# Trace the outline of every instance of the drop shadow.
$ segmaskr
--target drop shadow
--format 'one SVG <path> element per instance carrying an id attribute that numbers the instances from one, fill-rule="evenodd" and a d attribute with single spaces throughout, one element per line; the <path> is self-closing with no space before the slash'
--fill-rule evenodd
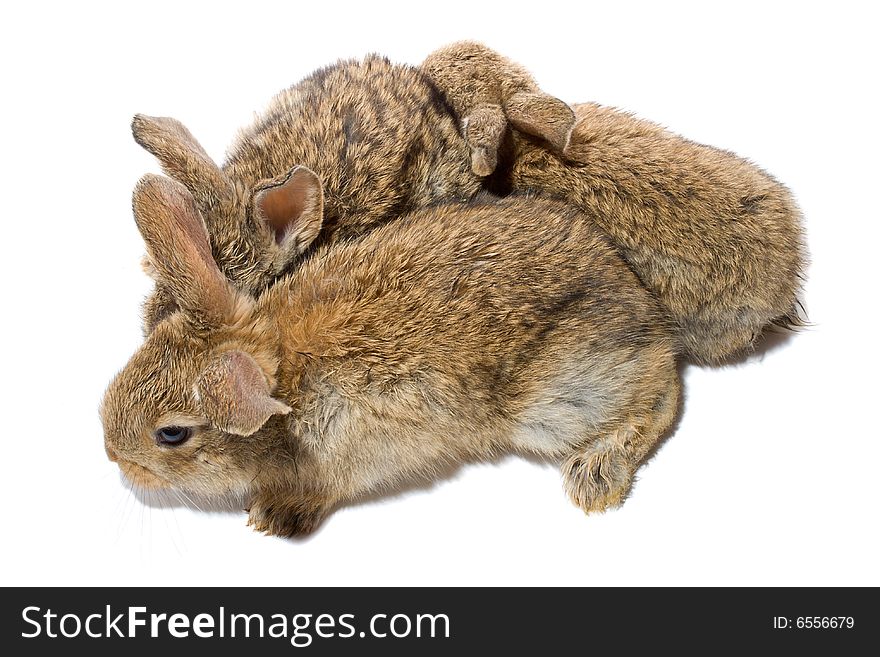
<path id="1" fill-rule="evenodd" d="M 801 334 L 808 333 L 815 329 L 817 325 L 809 320 L 809 309 L 805 299 L 801 295 L 796 301 L 795 310 L 790 316 L 788 320 L 780 323 L 768 325 L 752 346 L 725 359 L 713 366 L 723 368 L 736 367 L 756 362 L 762 362 L 767 355 L 781 351 Z M 694 364 L 705 367 L 712 367 L 713 365 Z"/>
<path id="2" fill-rule="evenodd" d="M 397 499 L 403 499 L 410 496 L 429 493 L 439 486 L 457 480 L 466 468 L 478 465 L 497 466 L 504 462 L 515 458 L 524 460 L 536 466 L 558 468 L 559 462 L 551 458 L 529 453 L 512 452 L 498 455 L 488 459 L 473 459 L 455 463 L 446 464 L 434 470 L 430 477 L 413 477 L 394 486 L 372 491 L 351 500 L 341 501 L 329 509 L 323 520 L 310 534 L 282 539 L 299 544 L 305 544 L 317 537 L 338 510 L 365 506 L 385 504 Z"/>
<path id="3" fill-rule="evenodd" d="M 410 495 L 430 492 L 440 485 L 453 481 L 459 477 L 465 468 L 480 465 L 497 466 L 506 461 L 514 459 L 524 460 L 534 465 L 558 467 L 559 463 L 550 457 L 544 457 L 530 453 L 511 452 L 495 456 L 489 459 L 470 460 L 455 464 L 450 464 L 435 472 L 430 479 L 426 478 L 422 479 L 417 478 L 404 482 L 397 486 L 376 491 L 361 496 L 351 501 L 340 504 L 334 509 L 339 509 L 364 505 L 384 503 L 393 499 Z"/>
<path id="4" fill-rule="evenodd" d="M 715 365 L 703 365 L 694 363 L 695 366 L 704 367 L 732 368 L 763 361 L 766 356 L 781 351 L 791 343 L 797 336 L 810 330 L 813 325 L 806 324 L 794 329 L 772 327 L 764 331 L 752 347 L 725 359 Z"/>
<path id="5" fill-rule="evenodd" d="M 447 464 L 434 470 L 430 476 L 416 477 L 402 481 L 398 485 L 373 491 L 353 499 L 340 502 L 329 509 L 320 523 L 309 534 L 290 537 L 270 537 L 298 544 L 306 544 L 318 537 L 336 512 L 342 509 L 388 503 L 395 499 L 423 493 L 427 494 L 442 484 L 457 479 L 465 467 L 484 464 L 494 466 L 512 458 L 523 458 L 532 463 L 545 466 L 554 465 L 552 459 L 546 459 L 530 454 L 509 453 L 499 455 L 490 459 L 471 460 Z M 141 486 L 134 485 L 119 471 L 120 483 L 144 506 L 159 510 L 172 509 L 188 509 L 213 515 L 242 517 L 247 515 L 247 501 L 239 496 L 207 497 L 171 489 L 147 489 Z"/>

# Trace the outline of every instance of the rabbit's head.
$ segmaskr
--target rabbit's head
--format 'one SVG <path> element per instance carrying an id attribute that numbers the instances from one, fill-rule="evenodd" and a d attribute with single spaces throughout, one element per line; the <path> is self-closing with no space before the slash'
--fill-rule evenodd
<path id="1" fill-rule="evenodd" d="M 148 487 L 174 487 L 204 494 L 242 493 L 264 467 L 267 456 L 276 452 L 270 441 L 282 439 L 284 431 L 259 430 L 270 422 L 282 426 L 290 407 L 274 397 L 280 349 L 274 323 L 260 311 L 259 301 L 234 287 L 216 266 L 196 199 L 182 184 L 161 176 L 148 175 L 139 182 L 132 197 L 135 219 L 145 242 L 151 263 L 174 304 L 174 310 L 158 322 L 137 353 L 109 385 L 101 409 L 107 453 L 132 481 Z M 311 177 L 306 196 L 314 197 L 320 207 L 321 187 Z"/>
<path id="2" fill-rule="evenodd" d="M 319 234 L 323 218 L 323 199 L 320 182 L 315 173 L 303 166 L 296 166 L 271 179 L 262 180 L 252 186 L 230 178 L 210 157 L 185 126 L 173 118 L 136 115 L 132 122 L 132 131 L 136 141 L 159 160 L 164 172 L 185 187 L 207 226 L 211 247 L 227 278 L 239 289 L 256 293 L 292 266 Z M 145 326 L 148 333 L 177 307 L 165 281 L 158 277 L 156 290 L 145 305 Z"/>

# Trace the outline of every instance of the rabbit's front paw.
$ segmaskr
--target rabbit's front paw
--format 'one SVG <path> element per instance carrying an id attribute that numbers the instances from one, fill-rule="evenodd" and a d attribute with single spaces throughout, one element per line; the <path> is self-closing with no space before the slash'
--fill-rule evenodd
<path id="1" fill-rule="evenodd" d="M 565 488 L 574 503 L 587 513 L 601 512 L 622 504 L 632 485 L 632 467 L 622 446 L 601 441 L 571 456 L 564 464 L 563 469 Z"/>
<path id="2" fill-rule="evenodd" d="M 507 128 L 507 121 L 500 106 L 488 104 L 478 106 L 472 110 L 464 120 L 463 129 L 465 140 L 471 150 L 471 169 L 475 175 L 482 177 L 491 175 L 497 166 L 498 156 L 502 138 Z"/>
<path id="3" fill-rule="evenodd" d="M 286 537 L 300 536 L 309 534 L 320 524 L 329 506 L 319 497 L 298 495 L 289 497 L 276 494 L 258 495 L 252 500 L 249 510 L 248 525 L 265 534 Z"/>

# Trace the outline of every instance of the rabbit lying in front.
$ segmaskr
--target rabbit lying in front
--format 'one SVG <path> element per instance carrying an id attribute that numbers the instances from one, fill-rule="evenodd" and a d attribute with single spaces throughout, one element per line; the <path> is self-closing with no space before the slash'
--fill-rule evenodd
<path id="1" fill-rule="evenodd" d="M 134 215 L 152 261 L 178 308 L 159 320 L 141 348 L 109 386 L 102 407 L 106 450 L 129 478 L 145 486 L 168 486 L 210 495 L 236 492 L 250 498 L 250 524 L 260 531 L 287 536 L 311 531 L 334 505 L 415 477 L 429 477 L 443 466 L 517 450 L 561 459 L 565 486 L 573 501 L 585 511 L 600 511 L 623 501 L 636 469 L 674 419 L 679 391 L 674 339 L 664 313 L 588 217 L 559 202 L 520 198 L 439 206 L 413 213 L 360 239 L 317 250 L 300 268 L 255 297 L 234 288 L 213 260 L 198 204 L 182 185 L 164 177 L 146 175 L 134 192 Z M 319 179 L 305 174 L 298 183 L 318 205 L 323 197 Z"/>
<path id="2" fill-rule="evenodd" d="M 799 211 L 788 189 L 756 166 L 731 153 L 692 142 L 628 114 L 594 104 L 576 105 L 571 122 L 553 99 L 541 93 L 531 76 L 516 64 L 480 44 L 462 41 L 432 53 L 421 66 L 461 116 L 464 134 L 470 150 L 473 170 L 487 176 L 498 161 L 491 152 L 501 150 L 500 163 L 491 183 L 494 189 L 544 192 L 580 207 L 608 234 L 644 284 L 655 293 L 676 322 L 684 353 L 698 362 L 716 363 L 750 346 L 770 323 L 789 328 L 800 323 L 798 296 L 805 263 L 804 240 Z M 508 131 L 506 118 L 518 131 Z"/>

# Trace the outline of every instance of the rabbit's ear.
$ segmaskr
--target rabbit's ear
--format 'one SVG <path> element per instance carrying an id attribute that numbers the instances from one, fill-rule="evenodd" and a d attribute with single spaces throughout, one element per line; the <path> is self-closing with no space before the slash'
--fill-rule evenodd
<path id="1" fill-rule="evenodd" d="M 177 120 L 167 117 L 152 117 L 139 114 L 134 116 L 131 127 L 135 141 L 158 159 L 165 173 L 186 186 L 201 205 L 210 204 L 216 200 L 228 197 L 231 192 L 231 183 L 185 126 Z"/>
<path id="2" fill-rule="evenodd" d="M 512 95 L 504 104 L 505 114 L 512 125 L 521 132 L 545 139 L 557 153 L 563 153 L 575 123 L 575 115 L 572 109 L 562 100 L 541 92 L 521 92 Z"/>
<path id="3" fill-rule="evenodd" d="M 303 166 L 296 166 L 283 176 L 270 182 L 261 184 L 257 189 L 254 196 L 254 210 L 257 221 L 263 222 L 273 234 L 276 251 L 273 264 L 277 271 L 281 271 L 294 258 L 303 252 L 313 242 L 320 232 L 323 220 L 323 193 L 321 180 L 314 172 Z"/>
<path id="4" fill-rule="evenodd" d="M 233 350 L 216 357 L 203 372 L 195 386 L 203 412 L 209 421 L 221 431 L 242 436 L 248 436 L 259 430 L 272 415 L 291 413 L 290 407 L 272 397 L 267 377 L 254 359 L 245 352 Z"/>
<path id="5" fill-rule="evenodd" d="M 142 178 L 136 186 L 133 195 L 133 209 L 136 222 L 146 244 L 149 258 L 159 277 L 180 306 L 203 319 L 223 323 L 233 315 L 237 306 L 238 296 L 218 268 L 213 258 L 206 228 L 192 196 L 180 183 L 165 177 L 150 174 Z"/>

